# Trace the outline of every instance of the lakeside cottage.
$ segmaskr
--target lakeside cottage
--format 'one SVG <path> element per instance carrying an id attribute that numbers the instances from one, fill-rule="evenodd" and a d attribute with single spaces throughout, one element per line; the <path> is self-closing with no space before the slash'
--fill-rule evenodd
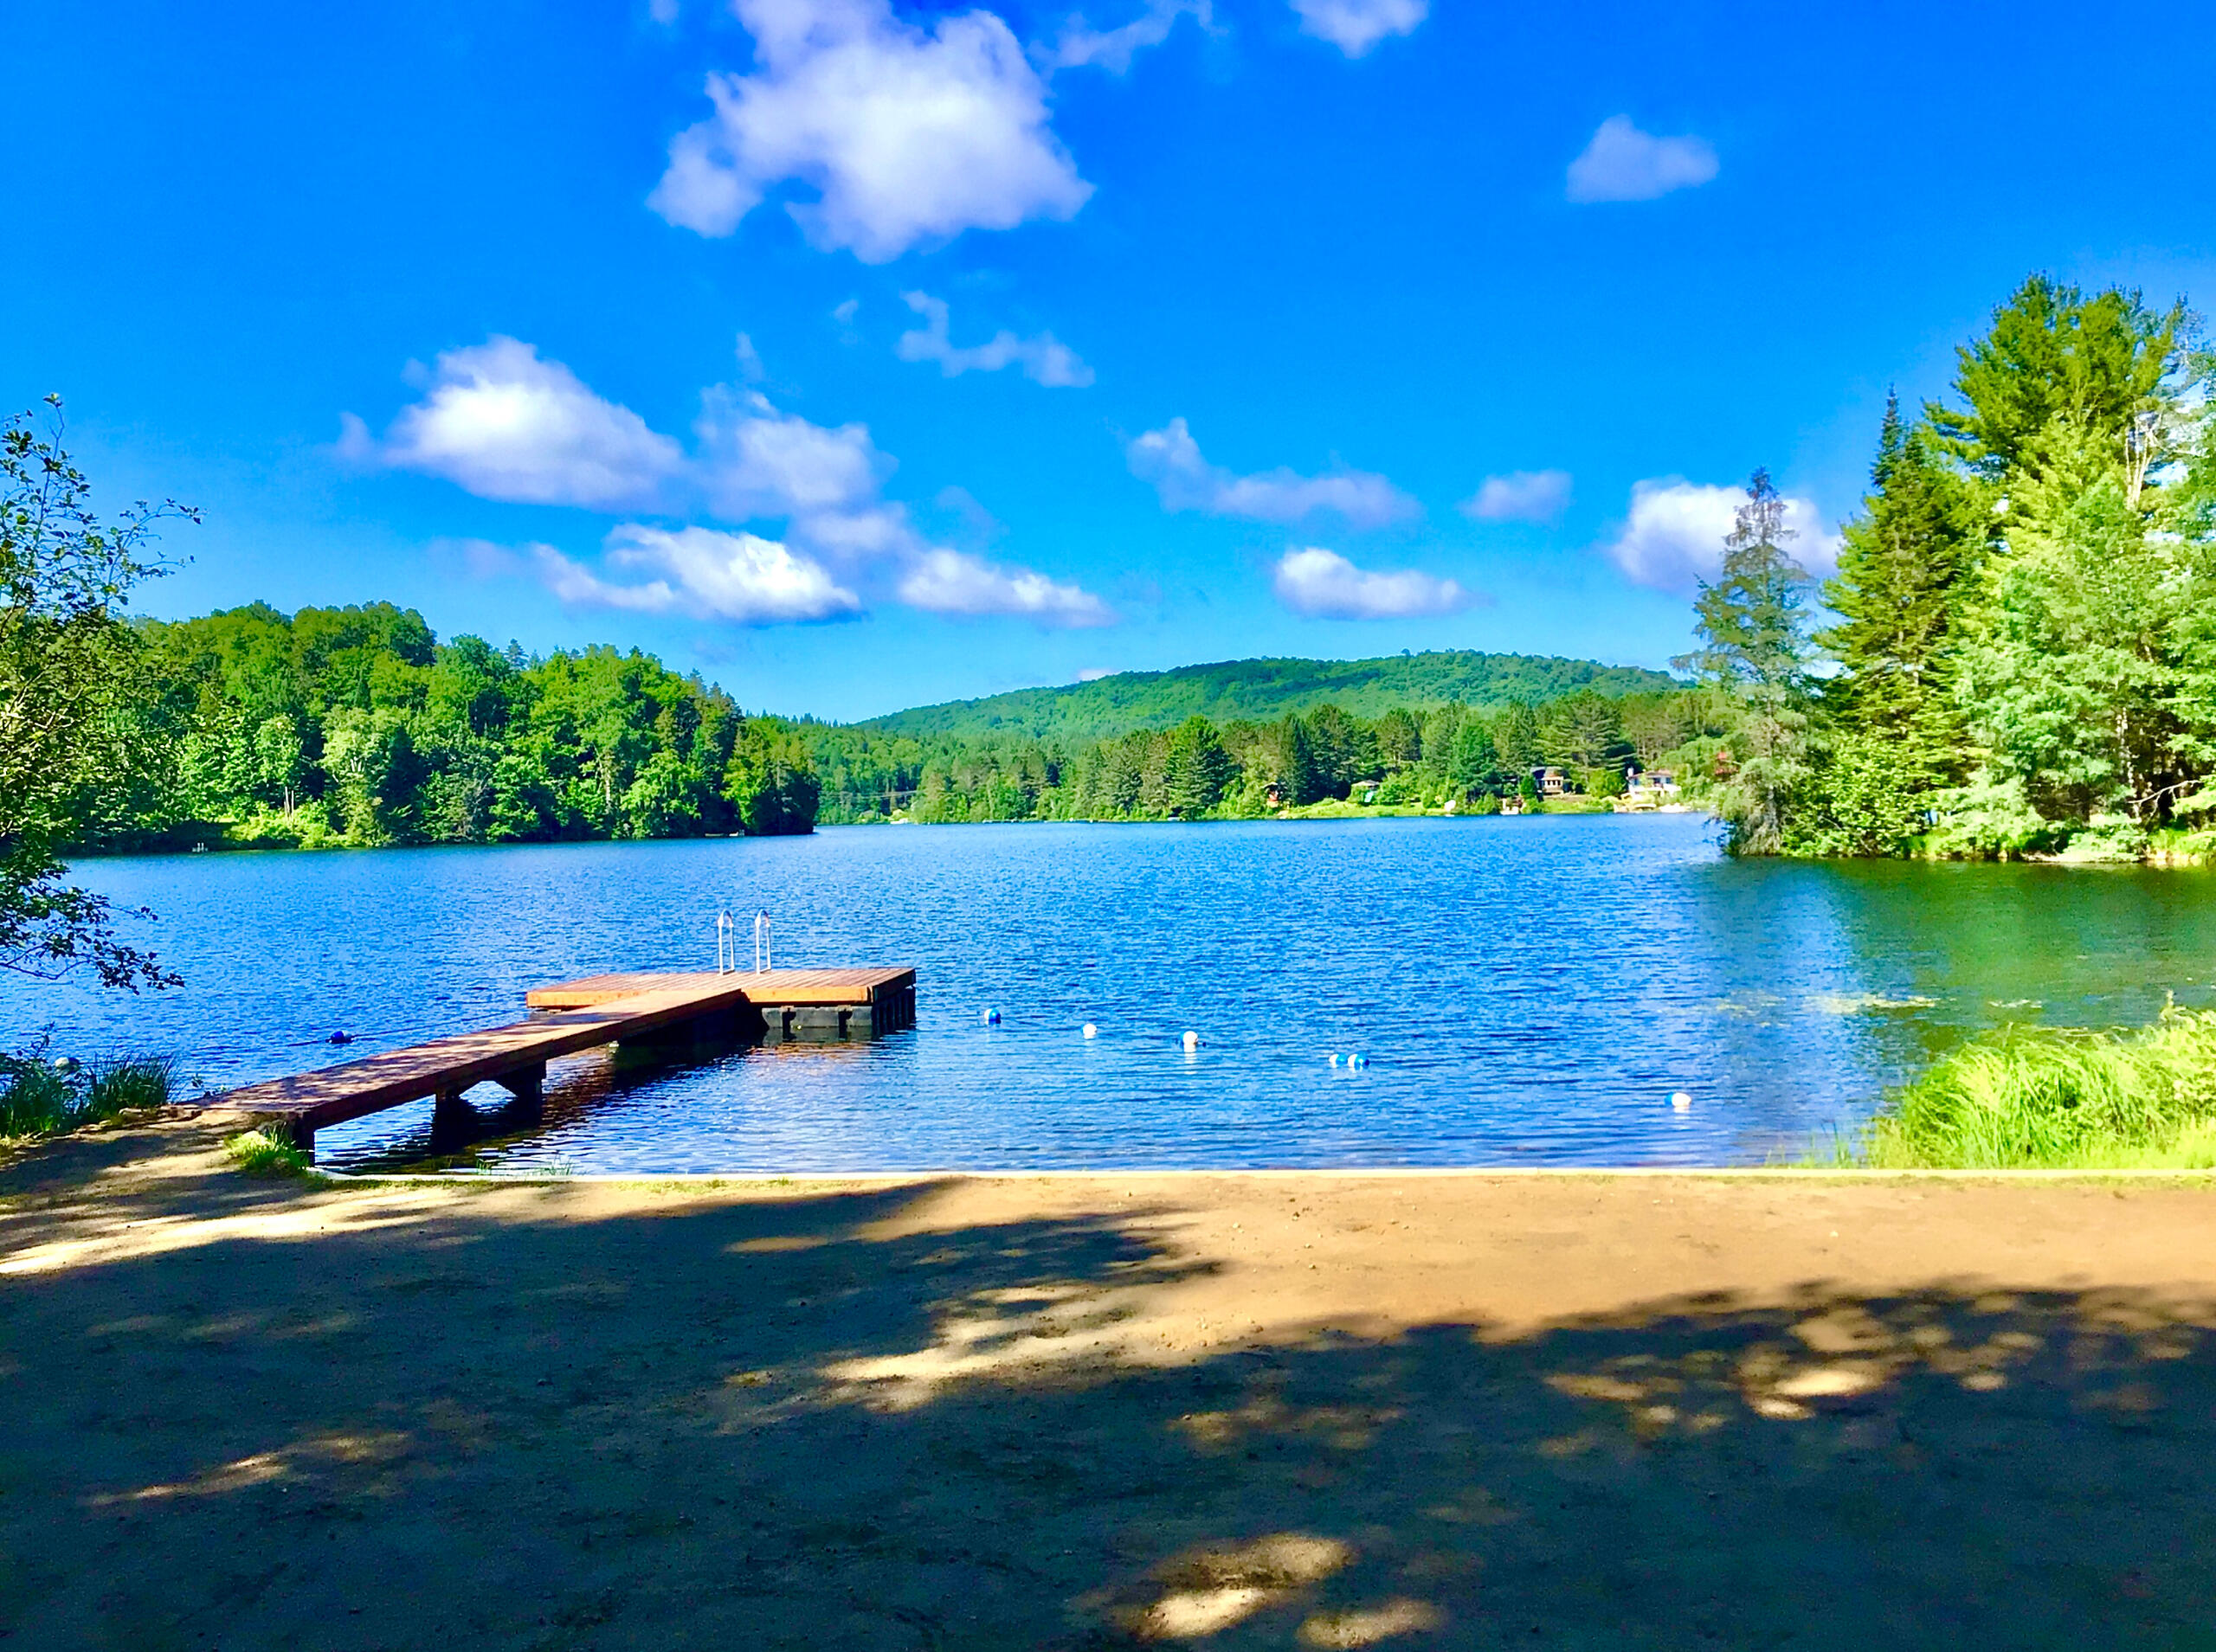
<path id="1" fill-rule="evenodd" d="M 1633 812 L 1659 809 L 1678 802 L 1680 790 L 1674 770 L 1665 768 L 1640 771 L 1635 768 L 1627 772 L 1626 794 L 1615 803 L 1618 810 Z"/>

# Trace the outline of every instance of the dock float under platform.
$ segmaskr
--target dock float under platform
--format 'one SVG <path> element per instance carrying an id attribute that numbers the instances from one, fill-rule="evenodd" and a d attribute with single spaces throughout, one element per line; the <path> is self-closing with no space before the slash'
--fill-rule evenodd
<path id="1" fill-rule="evenodd" d="M 212 1096 L 205 1104 L 212 1112 L 234 1113 L 306 1147 L 317 1130 L 425 1097 L 435 1098 L 434 1134 L 468 1115 L 463 1092 L 487 1081 L 506 1089 L 526 1115 L 535 1115 L 541 1103 L 547 1062 L 602 1045 L 631 1044 L 669 1047 L 713 1037 L 781 1041 L 793 1038 L 864 1036 L 914 1025 L 916 973 L 911 967 L 602 975 L 534 990 L 525 996 L 531 1019 L 512 1025 L 449 1037 Z"/>

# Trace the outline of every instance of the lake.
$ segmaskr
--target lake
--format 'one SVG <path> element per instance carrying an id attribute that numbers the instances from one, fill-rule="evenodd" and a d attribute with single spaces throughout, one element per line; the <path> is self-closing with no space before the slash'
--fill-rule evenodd
<path id="1" fill-rule="evenodd" d="M 1894 1084 L 1972 1031 L 2004 1022 L 2114 1025 L 2216 1000 L 2216 876 L 2189 871 L 2005 865 L 1730 862 L 1697 815 L 1319 822 L 836 828 L 801 839 L 127 858 L 83 862 L 81 881 L 161 917 L 142 929 L 188 984 L 136 1000 L 76 985 L 0 984 L 0 1041 L 16 1046 L 51 1026 L 56 1050 L 172 1052 L 196 1087 L 219 1088 L 334 1062 L 333 1030 L 355 1035 L 350 1056 L 518 1018 L 527 987 L 606 970 L 713 967 L 717 913 L 770 913 L 778 966 L 912 963 L 920 970 L 918 1027 L 869 1042 L 742 1049 L 695 1067 L 638 1067 L 593 1054 L 554 1069 L 542 1128 L 479 1143 L 460 1164 L 485 1171 L 665 1172 L 1028 1167 L 1747 1163 L 1791 1155 L 1866 1116 Z M 428 1153 L 428 1102 L 320 1133 L 317 1157 L 332 1168 L 403 1168 Z"/>

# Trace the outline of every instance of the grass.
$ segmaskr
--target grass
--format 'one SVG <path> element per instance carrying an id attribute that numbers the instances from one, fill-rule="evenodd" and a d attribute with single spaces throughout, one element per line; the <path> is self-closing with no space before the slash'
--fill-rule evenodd
<path id="1" fill-rule="evenodd" d="M 1897 1095 L 1895 1107 L 1877 1117 L 1858 1142 L 1838 1144 L 1832 1159 L 1882 1168 L 2216 1168 L 2216 1013 L 2171 1010 L 2148 1029 L 2104 1032 L 2012 1028 L 1979 1038 L 1942 1058 Z"/>
<path id="2" fill-rule="evenodd" d="M 248 1131 L 228 1138 L 223 1145 L 236 1167 L 247 1174 L 262 1176 L 287 1176 L 305 1174 L 313 1167 L 312 1155 L 277 1132 L 264 1128 Z"/>
<path id="3" fill-rule="evenodd" d="M 42 1044 L 24 1054 L 0 1053 L 0 1138 L 18 1139 L 46 1135 L 136 1111 L 158 1109 L 169 1102 L 175 1083 L 174 1064 L 164 1057 L 121 1056 L 100 1059 L 84 1068 L 48 1060 Z"/>

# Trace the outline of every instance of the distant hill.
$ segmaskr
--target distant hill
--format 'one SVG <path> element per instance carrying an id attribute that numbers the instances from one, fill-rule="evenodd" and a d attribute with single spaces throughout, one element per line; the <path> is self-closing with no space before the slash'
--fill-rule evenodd
<path id="1" fill-rule="evenodd" d="M 1220 723 L 1239 719 L 1269 721 L 1330 702 L 1356 715 L 1372 718 L 1395 706 L 1433 705 L 1457 699 L 1491 714 L 1515 699 L 1535 703 L 1588 687 L 1609 695 L 1666 691 L 1685 685 L 1661 672 L 1566 659 L 1448 650 L 1352 661 L 1266 659 L 1192 665 L 1161 672 L 1122 673 L 1092 681 L 910 709 L 860 723 L 861 729 L 915 737 L 1003 736 L 1073 742 L 1112 737 L 1137 729 L 1167 727 L 1198 712 Z"/>

